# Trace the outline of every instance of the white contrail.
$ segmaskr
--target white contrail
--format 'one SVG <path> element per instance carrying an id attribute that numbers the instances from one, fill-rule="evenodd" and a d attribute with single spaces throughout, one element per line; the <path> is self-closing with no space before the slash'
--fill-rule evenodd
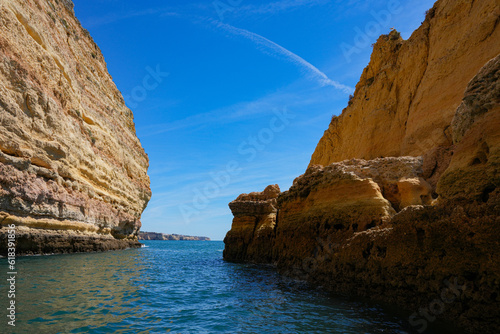
<path id="1" fill-rule="evenodd" d="M 340 83 L 331 79 L 317 68 L 299 56 L 281 46 L 270 40 L 262 36 L 244 29 L 234 27 L 234 26 L 217 21 L 212 22 L 218 27 L 223 29 L 233 34 L 242 36 L 257 44 L 268 48 L 285 57 L 289 61 L 305 69 L 315 77 L 318 78 L 321 84 L 332 86 L 348 94 L 355 92 L 353 88 Z"/>
<path id="2" fill-rule="evenodd" d="M 291 10 L 301 7 L 320 5 L 326 3 L 331 0 L 283 0 L 281 1 L 271 2 L 263 5 L 257 6 L 253 5 L 241 6 L 239 11 L 243 13 L 262 14 L 274 14 L 282 12 L 282 11 Z"/>

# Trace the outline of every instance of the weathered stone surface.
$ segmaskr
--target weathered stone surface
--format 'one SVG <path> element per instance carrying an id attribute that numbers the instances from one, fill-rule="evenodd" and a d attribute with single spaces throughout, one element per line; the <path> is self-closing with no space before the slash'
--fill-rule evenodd
<path id="1" fill-rule="evenodd" d="M 30 228 L 37 235 L 45 233 L 53 240 L 62 240 L 70 234 L 61 234 L 61 238 L 53 238 L 55 231 L 71 230 L 89 233 L 89 241 L 102 237 L 103 244 L 113 238 L 136 240 L 140 225 L 140 217 L 151 195 L 147 173 L 148 159 L 135 133 L 133 117 L 107 71 L 104 59 L 96 44 L 74 16 L 71 1 L 56 2 L 7 0 L 0 3 L 0 132 L 0 214 L 7 218 L 2 221 L 3 227 L 9 222 Z M 43 237 L 33 237 L 32 241 L 33 249 L 45 249 L 43 245 L 35 246 L 35 241 L 43 242 Z M 61 244 L 61 252 L 70 249 Z M 52 242 L 51 253 L 57 250 Z M 0 250 L 6 245 L 0 242 Z"/>
<path id="2" fill-rule="evenodd" d="M 454 144 L 459 143 L 463 138 L 465 134 L 480 117 L 484 114 L 500 104 L 500 58 L 498 55 L 489 61 L 468 84 L 464 97 L 454 116 L 451 124 Z"/>
<path id="3" fill-rule="evenodd" d="M 363 296 L 397 305 L 408 310 L 409 323 L 415 331 L 424 332 L 429 319 L 445 319 L 472 333 L 500 333 L 500 119 L 499 58 L 500 38 L 498 26 L 500 10 L 494 1 L 455 1 L 439 0 L 427 15 L 426 20 L 407 42 L 400 40 L 394 32 L 381 38 L 375 46 L 370 64 L 364 72 L 351 105 L 332 123 L 319 144 L 306 173 L 295 180 L 293 186 L 277 198 L 277 224 L 266 245 L 272 248 L 272 258 L 249 256 L 244 248 L 237 250 L 238 244 L 226 243 L 226 253 L 238 253 L 240 260 L 275 264 L 282 273 L 303 278 L 334 292 Z M 373 159 L 344 159 L 352 157 Z M 379 156 L 398 156 L 385 159 Z M 248 236 L 247 244 L 254 241 Z"/>
<path id="4" fill-rule="evenodd" d="M 421 178 L 405 178 L 400 180 L 397 185 L 398 186 L 398 190 L 401 195 L 400 207 L 403 208 L 413 205 L 430 205 L 432 201 L 432 188 L 424 179 L 420 177 Z"/>
<path id="5" fill-rule="evenodd" d="M 457 114 L 452 125 L 453 132 L 457 141 L 455 146 L 454 153 L 449 166 L 440 179 L 437 188 L 441 201 L 473 201 L 487 202 L 489 197 L 500 185 L 500 59 L 500 54 L 486 64 L 482 70 L 471 81 L 465 94 L 464 101 L 457 110 Z"/>
<path id="6" fill-rule="evenodd" d="M 276 222 L 276 214 L 277 198 L 280 193 L 279 185 L 270 185 L 261 192 L 255 192 L 248 194 L 242 194 L 229 204 L 234 217 L 231 229 L 224 239 L 225 244 L 232 246 L 225 248 L 223 255 L 225 259 L 236 262 L 245 261 L 267 262 L 271 261 L 272 253 L 272 242 L 274 234 Z"/>
<path id="7" fill-rule="evenodd" d="M 337 293 L 363 296 L 401 306 L 408 310 L 409 323 L 414 331 L 425 330 L 421 322 L 427 318 L 421 312 L 428 311 L 429 316 L 445 319 L 473 333 L 497 333 L 500 326 L 498 305 L 499 301 L 500 258 L 497 254 L 500 250 L 498 239 L 500 232 L 498 203 L 498 191 L 488 204 L 476 204 L 464 206 L 410 206 L 394 216 L 387 228 L 376 228 L 356 233 L 351 237 L 339 242 L 330 237 L 317 239 L 311 252 L 304 255 L 299 268 L 295 260 L 282 258 L 278 266 L 283 273 L 297 275 Z M 291 239 L 288 245 L 294 245 Z M 456 290 L 449 289 L 456 285 Z"/>
<path id="8" fill-rule="evenodd" d="M 353 158 L 369 159 L 392 156 L 420 156 L 437 147 L 448 147 L 452 142 L 450 124 L 463 97 L 463 93 L 471 79 L 485 63 L 500 53 L 500 30 L 497 25 L 500 12 L 497 0 L 440 0 L 429 10 L 425 20 L 408 40 L 402 40 L 396 31 L 380 37 L 374 46 L 370 62 L 363 72 L 352 99 L 340 116 L 334 117 L 315 150 L 310 163 L 324 165 Z"/>
<path id="9" fill-rule="evenodd" d="M 242 194 L 235 198 L 237 199 L 228 204 L 234 216 L 245 215 L 257 215 L 271 213 L 276 213 L 276 199 L 280 193 L 279 185 L 270 185 L 261 192 L 254 192 L 247 194 Z"/>
<path id="10" fill-rule="evenodd" d="M 369 161 L 354 159 L 332 164 L 326 167 L 318 166 L 310 166 L 305 174 L 295 179 L 292 187 L 280 195 L 278 185 L 269 186 L 261 193 L 242 194 L 234 201 L 229 204 L 234 216 L 232 227 L 225 238 L 226 248 L 224 255 L 227 260 L 268 262 L 272 248 L 279 248 L 281 243 L 286 244 L 288 239 L 295 238 L 295 247 L 287 248 L 288 251 L 300 254 L 305 251 L 297 245 L 310 245 L 315 243 L 315 238 L 336 233 L 340 240 L 355 232 L 382 225 L 386 222 L 402 208 L 410 205 L 431 204 L 431 187 L 421 177 L 423 160 L 417 157 L 399 157 L 395 158 L 382 158 Z M 256 247 L 259 253 L 268 252 L 266 259 L 256 255 Z M 279 228 L 276 228 L 276 218 L 279 222 Z"/>
<path id="11" fill-rule="evenodd" d="M 391 203 L 394 209 L 398 211 L 406 206 L 410 205 L 429 204 L 431 197 L 430 191 L 422 190 L 416 190 L 422 188 L 431 190 L 426 181 L 421 179 L 423 172 L 423 159 L 420 157 L 389 157 L 370 160 L 354 159 L 343 161 L 339 163 L 331 164 L 328 168 L 331 166 L 341 166 L 342 169 L 359 177 L 372 179 L 380 187 L 382 195 Z M 419 179 L 419 182 L 406 186 L 401 192 L 400 184 L 403 180 L 408 178 Z M 414 198 L 409 201 L 407 192 L 413 192 L 420 191 L 423 198 Z M 401 203 L 404 196 L 405 202 Z"/>
<path id="12" fill-rule="evenodd" d="M 289 268 L 303 268 L 305 258 L 314 252 L 318 239 L 329 237 L 329 241 L 334 243 L 347 238 L 357 231 L 362 231 L 378 226 L 382 226 L 396 213 L 388 200 L 384 198 L 379 185 L 370 178 L 361 178 L 353 172 L 354 165 L 345 165 L 341 163 L 336 163 L 326 167 L 316 166 L 309 167 L 305 174 L 297 178 L 290 190 L 283 193 L 278 200 L 278 226 L 273 244 L 273 260 L 280 265 L 285 264 Z M 376 172 L 372 170 L 367 173 Z"/>
<path id="13" fill-rule="evenodd" d="M 47 254 L 60 253 L 91 252 L 115 250 L 127 248 L 138 248 L 142 245 L 135 239 L 117 239 L 110 235 L 98 233 L 83 229 L 79 230 L 73 228 L 60 230 L 54 229 L 51 224 L 47 224 L 47 230 L 40 226 L 36 228 L 31 228 L 24 226 L 20 226 L 16 227 L 16 255 L 23 255 Z M 0 244 L 8 243 L 7 233 L 0 233 Z"/>
<path id="14" fill-rule="evenodd" d="M 435 190 L 439 179 L 444 172 L 448 167 L 450 163 L 453 153 L 454 145 L 447 147 L 437 147 L 427 152 L 423 155 L 423 167 L 422 165 L 423 172 L 422 176 L 431 186 L 433 190 L 433 195 L 435 195 Z"/>

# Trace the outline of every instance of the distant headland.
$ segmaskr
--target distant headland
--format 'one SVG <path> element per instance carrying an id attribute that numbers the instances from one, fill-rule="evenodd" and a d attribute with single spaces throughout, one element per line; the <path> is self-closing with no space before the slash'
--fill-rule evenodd
<path id="1" fill-rule="evenodd" d="M 210 238 L 202 236 L 191 236 L 175 234 L 167 234 L 155 232 L 144 232 L 140 231 L 138 237 L 139 240 L 169 240 L 192 241 L 210 241 Z"/>

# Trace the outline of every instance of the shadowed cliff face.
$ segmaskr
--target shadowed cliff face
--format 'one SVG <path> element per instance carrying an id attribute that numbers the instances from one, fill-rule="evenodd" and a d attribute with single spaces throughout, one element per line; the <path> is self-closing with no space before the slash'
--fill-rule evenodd
<path id="1" fill-rule="evenodd" d="M 140 217 L 151 195 L 147 173 L 148 159 L 135 133 L 133 117 L 107 71 L 104 59 L 99 49 L 87 32 L 75 18 L 71 1 L 23 1 L 7 0 L 0 3 L 0 136 L 0 220 L 3 227 L 10 224 L 17 225 L 18 253 L 42 252 L 77 251 L 82 249 L 63 244 L 62 240 L 74 238 L 85 239 L 88 235 L 90 245 L 99 239 L 105 244 L 107 240 L 122 239 L 136 240 L 140 225 Z M 42 243 L 58 239 L 48 249 Z M 123 245 L 127 246 L 132 243 L 124 240 Z M 107 242 L 116 246 L 120 242 Z M 107 249 L 103 245 L 95 249 Z"/>
<path id="2" fill-rule="evenodd" d="M 452 321 L 472 333 L 500 333 L 500 255 L 500 93 L 500 37 L 498 25 L 500 10 L 494 1 L 440 1 L 430 10 L 424 23 L 407 42 L 400 40 L 395 32 L 381 37 L 357 87 L 353 103 L 338 117 L 334 119 L 319 144 L 305 173 L 297 178 L 290 189 L 277 196 L 276 221 L 267 233 L 268 238 L 258 240 L 261 257 L 248 251 L 255 242 L 252 224 L 234 226 L 236 221 L 245 221 L 254 216 L 234 211 L 233 227 L 226 237 L 225 260 L 275 264 L 281 273 L 308 280 L 333 292 L 364 296 L 398 305 L 408 310 L 408 324 L 421 333 L 436 317 Z"/>
<path id="3" fill-rule="evenodd" d="M 278 185 L 271 185 L 261 192 L 255 192 L 248 194 L 242 194 L 235 200 L 228 204 L 234 216 L 231 229 L 227 234 L 224 240 L 225 243 L 233 246 L 226 247 L 223 254 L 224 258 L 236 262 L 251 261 L 267 263 L 272 261 L 272 245 L 276 226 L 277 198 L 280 193 L 280 189 Z"/>

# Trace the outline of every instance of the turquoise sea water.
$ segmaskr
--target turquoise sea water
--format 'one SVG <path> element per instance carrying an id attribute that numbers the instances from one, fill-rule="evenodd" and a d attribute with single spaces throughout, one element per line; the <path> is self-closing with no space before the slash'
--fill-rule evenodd
<path id="1" fill-rule="evenodd" d="M 272 268 L 253 265 L 227 263 L 222 260 L 223 242 L 179 241 L 145 241 L 146 248 L 100 253 L 23 257 L 17 258 L 16 307 L 16 328 L 6 326 L 6 311 L 2 311 L 1 333 L 228 333 L 413 333 L 407 318 L 374 304 L 329 296 L 302 283 L 279 276 Z M 7 262 L 4 257 L 0 262 L 0 275 L 5 275 L 0 284 L 1 310 L 5 310 L 8 305 L 6 280 L 7 276 Z M 425 333 L 448 333 L 442 327 Z"/>

